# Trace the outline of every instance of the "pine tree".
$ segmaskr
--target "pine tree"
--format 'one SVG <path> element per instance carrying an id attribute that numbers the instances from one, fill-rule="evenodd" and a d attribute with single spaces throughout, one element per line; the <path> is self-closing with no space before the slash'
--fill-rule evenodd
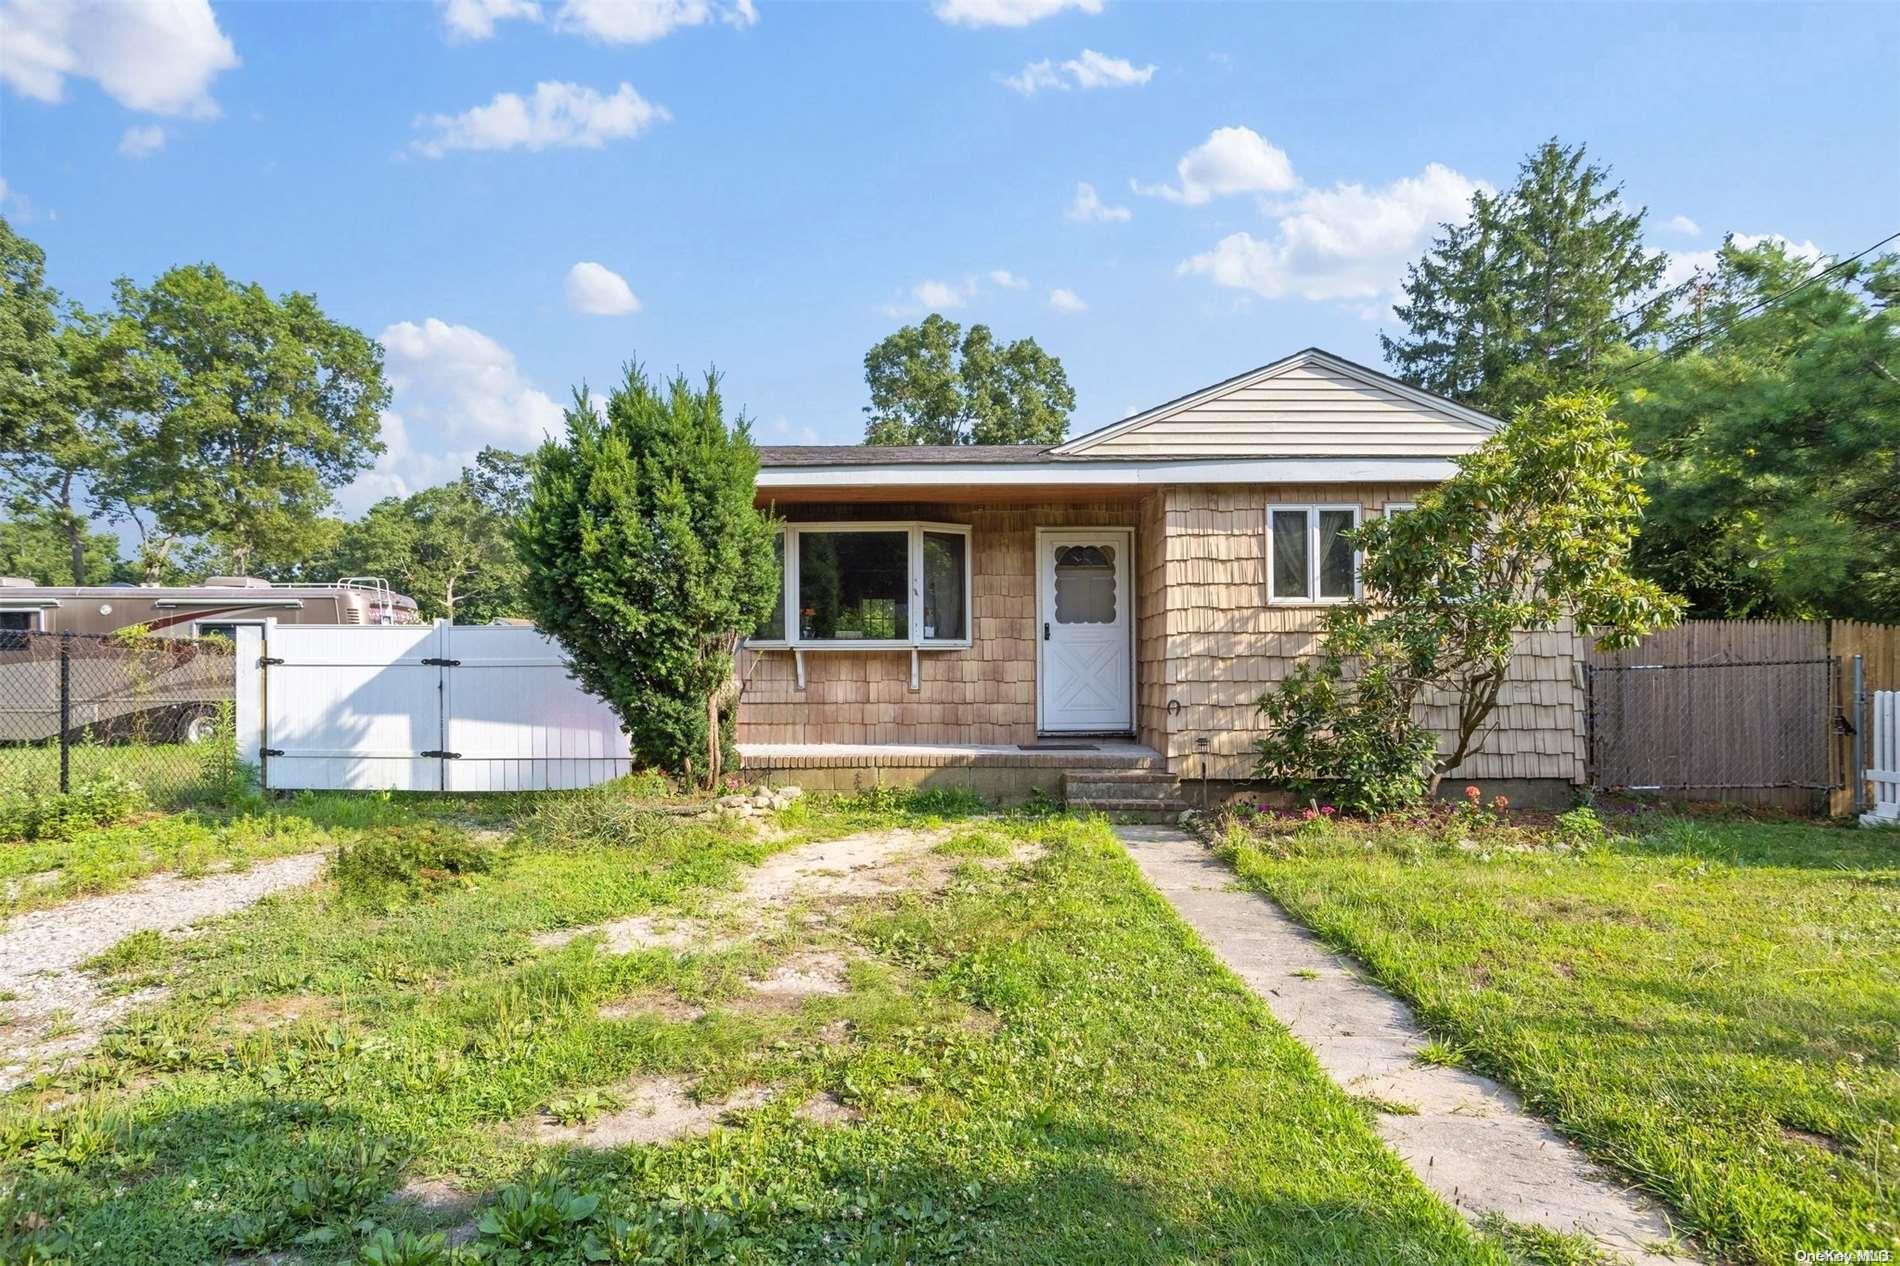
<path id="1" fill-rule="evenodd" d="M 549 440 L 534 457 L 532 484 L 516 538 L 527 573 L 523 592 L 539 626 L 558 639 L 582 685 L 614 707 L 642 760 L 707 783 L 718 780 L 729 743 L 721 723 L 731 707 L 734 659 L 740 637 L 757 626 L 779 591 L 771 521 L 753 506 L 758 459 L 743 416 L 728 426 L 714 374 L 697 390 L 681 376 L 658 386 L 632 365 L 600 416 L 584 389 L 566 414 L 566 440 Z"/>
<path id="2" fill-rule="evenodd" d="M 1466 223 L 1446 226 L 1423 258 L 1410 267 L 1403 287 L 1407 300 L 1393 309 L 1408 331 L 1397 338 L 1381 335 L 1384 354 L 1401 378 L 1413 384 L 1501 416 L 1553 392 L 1570 392 L 1598 385 L 1602 365 L 1613 350 L 1657 334 L 1669 315 L 1667 302 L 1651 302 L 1666 264 L 1666 254 L 1643 249 L 1644 209 L 1627 210 L 1607 168 L 1587 162 L 1585 146 L 1566 147 L 1553 137 L 1524 160 L 1514 187 L 1500 194 L 1475 193 Z"/>

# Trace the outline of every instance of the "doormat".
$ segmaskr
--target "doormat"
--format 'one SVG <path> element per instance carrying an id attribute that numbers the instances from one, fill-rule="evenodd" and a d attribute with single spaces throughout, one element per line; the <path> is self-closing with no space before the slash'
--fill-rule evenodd
<path id="1" fill-rule="evenodd" d="M 1082 743 L 1039 742 L 1030 744 L 1018 744 L 1019 750 L 1030 751 L 1069 751 L 1092 752 L 1101 750 L 1098 745 Z"/>

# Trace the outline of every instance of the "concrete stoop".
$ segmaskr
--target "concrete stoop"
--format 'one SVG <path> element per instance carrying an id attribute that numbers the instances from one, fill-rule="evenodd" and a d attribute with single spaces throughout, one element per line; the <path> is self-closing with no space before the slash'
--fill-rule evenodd
<path id="1" fill-rule="evenodd" d="M 1086 769 L 1065 771 L 1062 782 L 1063 798 L 1068 806 L 1077 810 L 1102 813 L 1118 823 L 1172 824 L 1188 806 L 1181 800 L 1178 777 L 1165 769 L 1149 768 L 1126 769 Z"/>

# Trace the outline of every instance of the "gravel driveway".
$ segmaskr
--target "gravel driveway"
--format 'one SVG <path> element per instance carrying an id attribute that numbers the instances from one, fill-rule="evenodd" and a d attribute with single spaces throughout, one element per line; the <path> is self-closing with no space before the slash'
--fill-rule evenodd
<path id="1" fill-rule="evenodd" d="M 37 1063 L 89 1050 L 109 1024 L 134 1007 L 163 995 L 155 988 L 107 998 L 78 966 L 138 931 L 176 932 L 200 921 L 240 911 L 272 893 L 309 884 L 322 872 L 326 854 L 318 852 L 275 859 L 246 869 L 189 879 L 173 875 L 155 876 L 117 893 L 71 901 L 18 917 L 0 935 L 0 998 L 0 1018 L 0 1093 L 12 1089 L 31 1075 Z"/>

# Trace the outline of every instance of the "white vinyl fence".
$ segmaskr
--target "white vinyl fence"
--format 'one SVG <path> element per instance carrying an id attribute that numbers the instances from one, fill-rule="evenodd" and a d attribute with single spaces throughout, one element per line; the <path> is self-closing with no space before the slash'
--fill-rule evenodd
<path id="1" fill-rule="evenodd" d="M 1873 810 L 1860 818 L 1864 825 L 1900 825 L 1900 691 L 1879 691 L 1872 695 L 1871 727 L 1872 741 L 1866 774 L 1873 791 Z"/>
<path id="2" fill-rule="evenodd" d="M 503 626 L 403 625 L 276 625 L 239 628 L 237 714 L 240 757 L 257 764 L 269 789 L 381 789 L 467 792 L 563 789 L 594 785 L 631 771 L 629 743 L 613 711 L 568 676 L 559 644 L 535 629 Z"/>

